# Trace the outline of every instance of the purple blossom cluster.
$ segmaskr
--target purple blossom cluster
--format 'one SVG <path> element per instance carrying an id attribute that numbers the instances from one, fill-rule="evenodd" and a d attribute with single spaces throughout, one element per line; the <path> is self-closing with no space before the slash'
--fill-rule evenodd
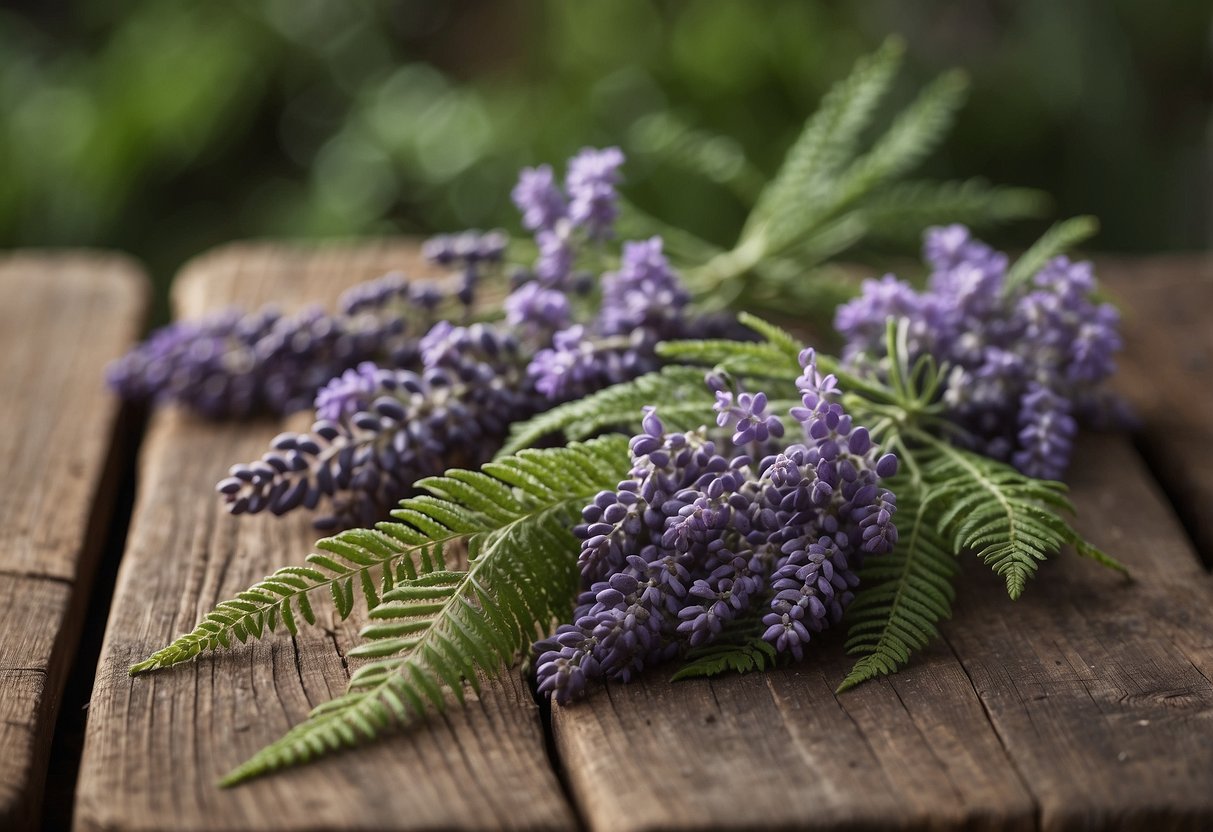
<path id="1" fill-rule="evenodd" d="M 537 352 L 527 368 L 528 376 L 537 389 L 554 401 L 568 400 L 655 369 L 660 365 L 654 347 L 663 339 L 705 336 L 712 323 L 688 314 L 689 295 L 662 252 L 662 239 L 655 237 L 649 240 L 624 243 L 619 269 L 604 273 L 601 280 L 601 302 L 595 314 L 584 322 L 572 323 L 566 313 L 573 303 L 564 292 L 533 283 L 525 284 L 507 300 L 507 309 L 518 310 L 517 318 L 521 324 L 537 327 L 552 326 L 550 342 Z M 521 315 L 524 301 L 529 315 Z M 560 323 L 568 324 L 558 329 L 551 325 Z"/>
<path id="2" fill-rule="evenodd" d="M 801 428 L 795 443 L 779 443 L 784 421 L 767 412 L 764 394 L 727 393 L 718 378 L 708 381 L 718 393 L 718 424 L 734 431 L 720 452 L 705 430 L 667 433 L 655 410 L 645 413 L 642 432 L 630 441 L 633 469 L 615 491 L 600 492 L 583 512 L 583 522 L 574 530 L 581 543 L 582 590 L 570 621 L 535 646 L 538 689 L 563 703 L 585 692 L 588 681 L 598 678 L 629 680 L 646 667 L 714 641 L 732 620 L 758 616 L 765 628 L 763 636 L 780 653 L 799 659 L 813 634 L 839 622 L 858 582 L 856 569 L 864 554 L 885 552 L 896 542 L 895 499 L 879 482 L 895 473 L 898 461 L 891 453 L 879 457 L 866 428 L 854 425 L 841 406 L 834 377 L 818 375 L 811 349 L 800 356 L 804 373 L 798 381 L 804 403 L 788 414 Z M 759 463 L 743 451 L 775 442 Z"/>
<path id="3" fill-rule="evenodd" d="M 1100 418 L 1113 405 L 1102 384 L 1114 371 L 1114 355 L 1121 346 L 1118 311 L 1111 305 L 1094 300 L 1096 283 L 1091 264 L 1057 256 L 1028 280 L 1016 285 L 1007 285 L 1008 257 L 973 239 L 966 228 L 956 225 L 927 231 L 923 254 L 932 271 L 925 290 L 919 291 L 892 276 L 864 282 L 861 296 L 839 308 L 834 324 L 847 341 L 843 357 L 853 366 L 877 366 L 886 357 L 885 330 L 889 317 L 907 320 L 909 361 L 928 353 L 948 368 L 942 395 L 950 418 L 965 430 L 964 440 L 977 451 L 1011 463 L 1030 477 L 1060 479 L 1068 464 L 1079 418 Z"/>
<path id="4" fill-rule="evenodd" d="M 345 370 L 370 360 L 389 367 L 410 367 L 417 361 L 417 339 L 446 313 L 471 307 L 477 278 L 486 268 L 496 268 L 504 255 L 505 236 L 496 232 L 467 232 L 426 244 L 428 257 L 463 272 L 457 286 L 447 281 L 411 281 L 395 273 L 353 287 L 341 296 L 335 315 L 314 307 L 287 317 L 271 307 L 249 314 L 233 309 L 165 326 L 108 368 L 108 384 L 125 399 L 158 403 L 177 402 L 211 418 L 240 418 L 259 412 L 288 413 L 309 408 L 319 388 Z"/>
<path id="5" fill-rule="evenodd" d="M 527 418 L 556 403 L 658 368 L 657 340 L 707 332 L 719 323 L 693 320 L 685 312 L 689 297 L 663 255 L 660 239 L 625 244 L 620 267 L 601 276 L 601 292 L 593 292 L 595 281 L 574 277 L 573 268 L 589 247 L 611 236 L 618 198 L 615 189 L 622 156 L 617 149 L 583 151 L 570 162 L 564 190 L 557 188 L 550 167 L 524 170 L 514 193 L 526 226 L 535 231 L 540 253 L 537 263 L 512 279 L 513 290 L 504 302 L 505 324 L 458 326 L 437 318 L 421 335 L 393 342 L 390 361 L 371 360 L 326 368 L 328 375 L 313 387 L 316 422 L 309 433 L 279 435 L 266 455 L 255 463 L 234 466 L 218 488 L 230 510 L 237 514 L 324 508 L 315 525 L 323 529 L 370 524 L 382 518 L 396 501 L 410 494 L 414 481 L 456 467 L 477 467 L 499 448 L 512 422 Z M 342 315 L 360 319 L 399 305 L 433 321 L 447 300 L 469 303 L 483 269 L 501 263 L 506 242 L 501 233 L 467 233 L 436 238 L 425 244 L 426 257 L 457 275 L 457 287 L 446 295 L 391 277 L 355 288 L 343 298 Z M 561 245 L 560 267 L 544 253 L 545 240 L 557 240 Z"/>
<path id="6" fill-rule="evenodd" d="M 216 487 L 232 514 L 283 513 L 299 508 L 325 509 L 313 522 L 321 530 L 372 525 L 412 490 L 414 482 L 453 467 L 476 468 L 493 456 L 512 421 L 532 415 L 539 403 L 524 382 L 518 342 L 507 330 L 482 324 L 463 327 L 440 322 L 420 342 L 420 367 L 416 370 L 384 369 L 368 361 L 331 380 L 315 396 L 316 421 L 307 433 L 282 433 L 271 442 L 271 449 L 254 463 L 235 465 Z"/>
<path id="7" fill-rule="evenodd" d="M 531 273 L 522 275 L 505 303 L 508 322 L 539 338 L 541 344 L 526 370 L 533 387 L 552 401 L 568 400 L 658 368 L 655 346 L 660 340 L 704 334 L 706 322 L 687 315 L 690 296 L 664 255 L 661 238 L 624 243 L 619 268 L 601 274 L 599 305 L 587 314 L 577 315 L 586 287 L 578 278 L 578 262 L 593 254 L 601 255 L 599 243 L 613 237 L 618 208 L 617 183 L 624 156 L 616 147 L 601 150 L 585 149 L 570 160 L 562 189 L 549 165 L 523 171 L 512 195 L 527 228 L 533 231 L 539 255 Z"/>

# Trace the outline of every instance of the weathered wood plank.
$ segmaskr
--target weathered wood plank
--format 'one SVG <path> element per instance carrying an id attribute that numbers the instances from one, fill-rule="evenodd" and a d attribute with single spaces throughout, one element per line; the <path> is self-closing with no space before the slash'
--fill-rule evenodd
<path id="1" fill-rule="evenodd" d="M 1099 263 L 1099 274 L 1123 309 L 1125 337 L 1131 345 L 1120 364 L 1119 386 L 1141 417 L 1146 428 L 1139 433 L 1139 442 L 1208 565 L 1213 566 L 1213 455 L 1213 255 L 1178 255 L 1138 259 L 1109 259 Z"/>
<path id="2" fill-rule="evenodd" d="M 208 424 L 173 411 L 154 415 L 141 460 L 140 490 L 94 689 L 77 801 L 76 824 L 79 829 L 414 829 L 565 828 L 576 824 L 546 757 L 542 725 L 528 688 L 516 673 L 486 685 L 471 705 L 350 755 L 265 778 L 226 792 L 215 787 L 216 778 L 303 719 L 312 707 L 342 692 L 349 674 L 343 655 L 357 633 L 359 621 L 340 623 L 317 603 L 324 627 L 304 628 L 294 640 L 284 635 L 142 678 L 129 679 L 126 667 L 189 628 L 206 611 L 280 565 L 300 561 L 316 540 L 305 516 L 230 518 L 214 498 L 213 485 L 231 462 L 256 458 L 281 426 L 268 422 L 250 426 Z M 309 301 L 330 302 L 344 287 L 394 268 L 416 270 L 418 259 L 413 245 L 389 244 L 309 249 L 263 245 L 232 246 L 188 266 L 174 289 L 180 315 L 191 316 L 236 302 L 247 306 L 274 299 L 287 308 Z"/>
<path id="3" fill-rule="evenodd" d="M 102 387 L 104 362 L 116 357 L 136 338 L 146 310 L 147 288 L 138 266 L 119 256 L 92 252 L 55 254 L 30 252 L 0 258 L 0 426 L 0 457 L 6 464 L 0 487 L 0 749 L 0 829 L 18 829 L 36 826 L 54 722 L 112 504 L 109 498 L 119 466 L 114 454 L 120 409 Z"/>
<path id="4" fill-rule="evenodd" d="M 1213 821 L 1213 585 L 1131 446 L 1121 438 L 1102 435 L 1079 446 L 1079 462 L 1070 476 L 1081 531 L 1128 565 L 1136 578 L 1132 584 L 1071 556 L 1045 565 L 1022 599 L 1008 604 L 998 581 L 981 569 L 967 569 L 955 621 L 945 635 L 970 676 L 1005 746 L 1039 803 L 1043 829 L 1132 827 L 1208 829 Z"/>

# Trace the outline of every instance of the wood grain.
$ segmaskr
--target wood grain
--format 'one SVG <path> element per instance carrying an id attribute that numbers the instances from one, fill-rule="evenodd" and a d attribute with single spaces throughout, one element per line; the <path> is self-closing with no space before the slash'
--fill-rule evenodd
<path id="1" fill-rule="evenodd" d="M 0 257 L 0 426 L 0 457 L 5 463 L 5 476 L 0 482 L 0 750 L 0 829 L 35 827 L 55 719 L 112 505 L 110 495 L 120 463 L 114 456 L 120 407 L 103 386 L 103 366 L 132 343 L 142 323 L 147 301 L 147 285 L 138 267 L 125 258 L 110 254 L 25 252 Z"/>
<path id="2" fill-rule="evenodd" d="M 302 561 L 316 538 L 305 516 L 232 518 L 220 508 L 212 488 L 231 462 L 256 458 L 281 426 L 273 423 L 234 426 L 205 423 L 174 411 L 154 415 L 140 464 L 140 489 L 93 694 L 77 799 L 76 827 L 83 830 L 386 829 L 568 828 L 576 823 L 546 756 L 542 724 L 527 686 L 515 672 L 485 686 L 469 705 L 364 749 L 223 791 L 214 780 L 303 719 L 312 707 L 343 692 L 349 673 L 344 655 L 356 636 L 359 620 L 338 623 L 327 605 L 316 604 L 324 626 L 302 629 L 294 640 L 285 634 L 133 680 L 126 667 L 189 628 L 212 607 L 279 566 Z M 285 309 L 310 301 L 329 302 L 346 286 L 396 268 L 416 270 L 418 259 L 413 244 L 387 243 L 354 247 L 232 246 L 201 258 L 185 270 L 174 288 L 179 315 L 194 316 L 218 307 L 286 300 Z"/>
<path id="3" fill-rule="evenodd" d="M 1208 565 L 1213 568 L 1213 424 L 1213 255 L 1175 255 L 1140 259 L 1108 259 L 1099 263 L 1099 274 L 1123 309 L 1125 338 L 1129 346 L 1121 362 L 1118 384 L 1143 421 L 1137 439 Z"/>

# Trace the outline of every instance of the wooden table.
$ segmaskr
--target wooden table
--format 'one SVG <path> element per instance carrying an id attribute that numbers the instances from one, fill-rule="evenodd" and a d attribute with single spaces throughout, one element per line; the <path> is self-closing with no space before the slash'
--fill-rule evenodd
<path id="1" fill-rule="evenodd" d="M 1197 256 L 1103 261 L 1101 275 L 1125 305 L 1128 342 L 1120 385 L 1138 406 L 1144 425 L 1136 436 L 1107 434 L 1084 439 L 1071 478 L 1082 530 L 1134 570 L 1134 584 L 1069 555 L 1047 563 L 1022 599 L 1012 603 L 989 570 L 966 561 L 954 617 L 937 643 L 903 672 L 836 697 L 833 691 L 848 665 L 838 638 L 824 638 L 804 664 L 770 673 L 673 684 L 659 671 L 630 686 L 613 685 L 572 708 L 540 709 L 517 670 L 485 685 L 468 705 L 362 750 L 220 792 L 213 780 L 343 689 L 351 668 L 345 656 L 361 621 L 333 621 L 133 680 L 126 668 L 272 568 L 301 560 L 315 540 L 306 518 L 228 517 L 211 490 L 230 462 L 255 458 L 281 424 L 211 424 L 171 410 L 154 413 L 144 430 L 101 387 L 102 367 L 136 338 L 148 299 L 138 267 L 111 255 L 27 253 L 0 260 L 2 456 L 7 468 L 0 499 L 0 830 L 72 825 L 80 830 L 385 829 L 1091 828 L 1213 828 L 1213 577 L 1199 555 L 1213 556 L 1213 263 Z M 392 269 L 420 269 L 414 246 L 392 241 L 343 247 L 229 246 L 190 263 L 174 285 L 176 313 L 188 317 L 231 304 L 331 302 L 345 286 Z M 120 504 L 136 449 L 134 512 Z"/>

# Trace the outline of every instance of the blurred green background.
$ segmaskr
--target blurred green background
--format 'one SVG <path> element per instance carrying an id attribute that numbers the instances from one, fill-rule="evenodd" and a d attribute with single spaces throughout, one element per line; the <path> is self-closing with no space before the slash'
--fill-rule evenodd
<path id="1" fill-rule="evenodd" d="M 972 74 L 973 94 L 952 136 L 923 173 L 943 177 L 984 176 L 999 183 L 1038 186 L 1055 196 L 1055 216 L 1092 212 L 1104 221 L 1097 248 L 1124 251 L 1206 248 L 1211 240 L 1211 3 L 1201 1 L 1045 0 L 962 2 L 699 0 L 695 2 L 466 2 L 339 0 L 23 0 L 0 9 L 0 246 L 100 246 L 124 249 L 146 260 L 162 286 L 184 259 L 227 239 L 255 237 L 332 237 L 516 224 L 507 195 L 519 165 L 561 160 L 584 144 L 619 144 L 629 152 L 628 193 L 641 208 L 723 244 L 733 241 L 753 191 L 772 170 L 825 89 L 891 32 L 901 33 L 909 46 L 903 98 L 945 67 L 962 66 Z M 688 128 L 719 134 L 689 168 L 677 137 Z M 1021 244 L 1041 228 L 1010 228 L 1003 242 Z"/>

